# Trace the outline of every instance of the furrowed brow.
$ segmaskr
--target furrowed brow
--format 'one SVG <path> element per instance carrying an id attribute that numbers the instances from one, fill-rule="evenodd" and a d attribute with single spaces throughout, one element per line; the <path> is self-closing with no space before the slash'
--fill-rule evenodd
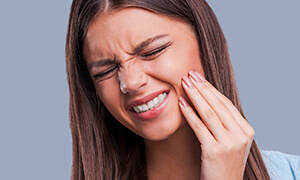
<path id="1" fill-rule="evenodd" d="M 156 36 L 148 39 L 142 42 L 135 47 L 132 54 L 138 54 L 140 52 L 147 46 L 153 42 L 165 37 L 169 35 L 165 34 L 162 34 L 157 36 Z"/>
<path id="2" fill-rule="evenodd" d="M 132 55 L 138 54 L 139 53 L 146 47 L 153 42 L 165 37 L 169 35 L 165 34 L 162 34 L 151 38 L 149 38 L 146 40 L 137 45 L 134 49 L 132 54 L 130 53 Z M 103 60 L 99 60 L 89 63 L 87 66 L 89 70 L 93 68 L 94 67 L 104 66 L 114 64 L 115 62 L 115 58 L 114 60 L 110 59 L 101 59 Z"/>
<path id="3" fill-rule="evenodd" d="M 93 68 L 94 67 L 104 66 L 114 64 L 115 62 L 115 60 L 109 59 L 101 59 L 103 60 L 99 60 L 89 63 L 87 66 L 89 70 Z"/>

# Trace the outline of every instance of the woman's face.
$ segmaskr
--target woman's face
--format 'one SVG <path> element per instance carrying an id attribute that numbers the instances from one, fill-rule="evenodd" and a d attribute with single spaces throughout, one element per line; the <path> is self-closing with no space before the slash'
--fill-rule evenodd
<path id="1" fill-rule="evenodd" d="M 181 77 L 190 70 L 197 70 L 203 73 L 202 67 L 200 59 L 197 40 L 192 28 L 180 21 L 139 8 L 126 8 L 124 9 L 98 15 L 91 23 L 88 29 L 84 45 L 84 53 L 89 70 L 99 96 L 103 103 L 110 112 L 118 121 L 129 129 L 145 139 L 158 141 L 163 140 L 169 137 L 187 122 L 182 115 L 178 105 L 178 98 L 185 95 L 181 85 Z"/>

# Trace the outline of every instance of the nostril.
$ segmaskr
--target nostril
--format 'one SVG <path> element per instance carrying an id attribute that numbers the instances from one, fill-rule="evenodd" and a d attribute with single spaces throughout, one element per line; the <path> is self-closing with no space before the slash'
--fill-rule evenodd
<path id="1" fill-rule="evenodd" d="M 137 93 L 140 89 L 142 87 L 146 84 L 147 84 L 148 80 L 147 76 L 143 71 L 141 67 L 133 67 L 132 64 L 127 64 L 127 65 L 120 69 L 118 73 L 118 78 L 121 92 L 124 94 L 128 93 L 133 94 Z"/>

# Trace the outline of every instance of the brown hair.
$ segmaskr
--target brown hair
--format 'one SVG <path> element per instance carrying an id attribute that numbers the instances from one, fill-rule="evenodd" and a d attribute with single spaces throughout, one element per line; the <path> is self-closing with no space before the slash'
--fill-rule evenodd
<path id="1" fill-rule="evenodd" d="M 66 57 L 68 80 L 70 92 L 70 102 L 69 106 L 70 114 L 70 125 L 72 134 L 73 150 L 72 180 L 95 179 L 147 179 L 146 164 L 145 160 L 143 139 L 120 124 L 117 121 L 109 112 L 102 103 L 98 97 L 83 56 L 83 44 L 88 27 L 94 17 L 106 9 L 113 9 L 129 7 L 136 7 L 143 8 L 156 13 L 183 20 L 188 23 L 193 27 L 198 39 L 199 47 L 199 51 L 206 79 L 210 82 L 222 93 L 229 98 L 242 114 L 244 116 L 240 103 L 233 71 L 229 56 L 226 40 L 220 27 L 217 19 L 212 10 L 205 0 L 73 0 L 69 20 L 69 24 L 66 45 Z M 248 160 L 245 168 L 244 179 L 270 179 L 264 163 L 255 141 L 253 141 Z"/>

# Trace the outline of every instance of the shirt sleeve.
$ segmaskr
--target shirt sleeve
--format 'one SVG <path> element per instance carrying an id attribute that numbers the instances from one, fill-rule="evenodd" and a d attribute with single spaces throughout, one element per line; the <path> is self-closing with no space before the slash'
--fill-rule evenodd
<path id="1" fill-rule="evenodd" d="M 271 178 L 271 180 L 287 180 L 300 179 L 300 156 L 292 155 L 283 153 L 276 151 L 261 151 L 262 156 L 268 171 Z"/>

